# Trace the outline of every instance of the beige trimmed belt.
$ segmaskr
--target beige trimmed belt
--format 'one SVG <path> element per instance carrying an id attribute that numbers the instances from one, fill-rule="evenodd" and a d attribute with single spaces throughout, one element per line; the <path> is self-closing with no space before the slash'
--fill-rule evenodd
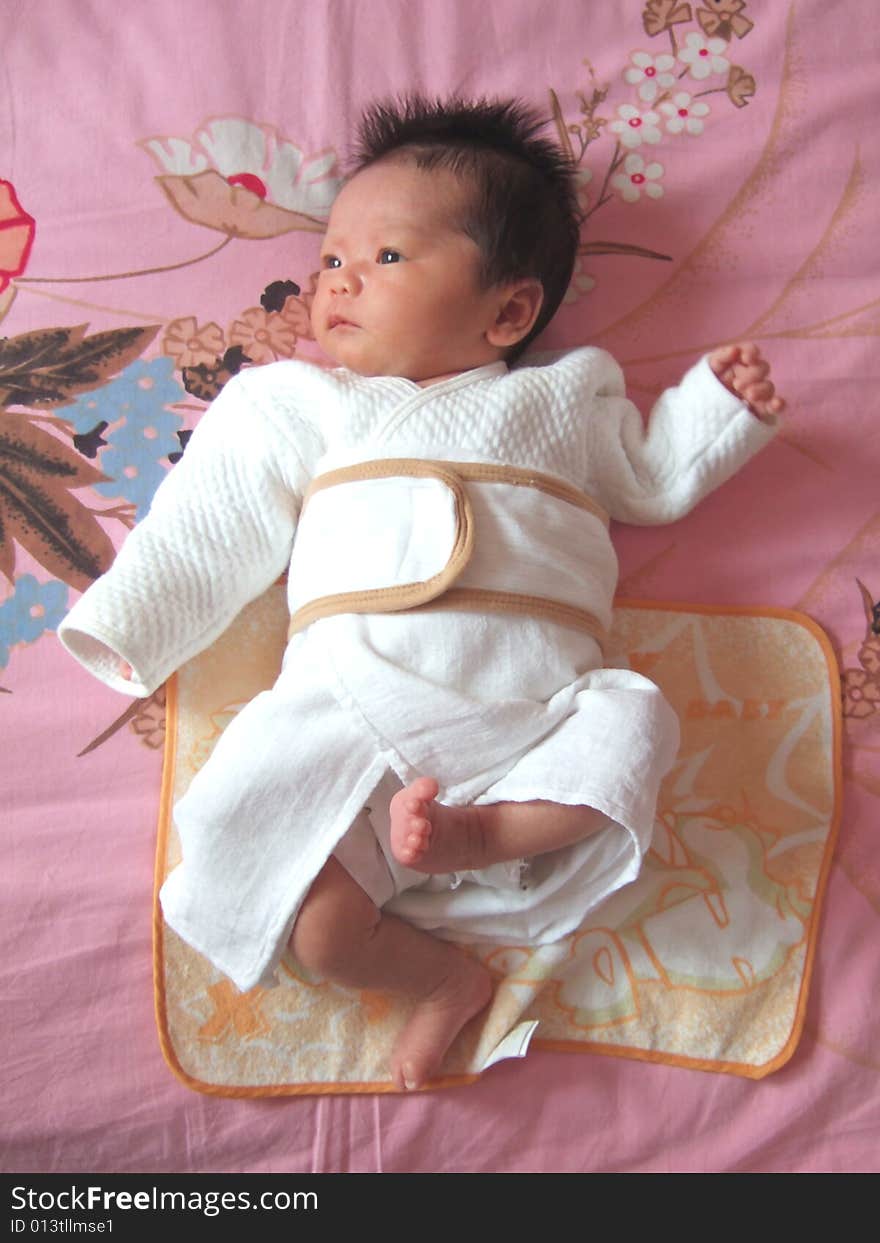
<path id="1" fill-rule="evenodd" d="M 414 458 L 375 459 L 330 471 L 315 478 L 304 496 L 302 512 L 315 492 L 342 484 L 394 477 L 429 478 L 442 482 L 454 497 L 456 535 L 450 555 L 442 570 L 426 579 L 380 588 L 336 593 L 317 597 L 296 610 L 290 619 L 289 638 L 315 621 L 343 613 L 422 612 L 440 610 L 505 613 L 536 617 L 583 631 L 603 645 L 607 632 L 594 614 L 575 605 L 540 595 L 452 586 L 472 557 L 475 535 L 474 514 L 464 483 L 497 483 L 532 488 L 588 512 L 608 527 L 610 515 L 589 496 L 559 478 L 522 468 L 485 463 L 437 461 Z"/>

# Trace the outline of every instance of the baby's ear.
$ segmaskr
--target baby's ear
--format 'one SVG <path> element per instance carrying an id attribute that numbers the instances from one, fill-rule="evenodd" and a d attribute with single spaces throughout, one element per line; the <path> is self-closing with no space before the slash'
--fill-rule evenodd
<path id="1" fill-rule="evenodd" d="M 485 334 L 489 343 L 497 348 L 508 349 L 519 343 L 531 330 L 540 312 L 544 299 L 543 287 L 537 279 L 528 278 L 502 287 L 496 318 Z"/>

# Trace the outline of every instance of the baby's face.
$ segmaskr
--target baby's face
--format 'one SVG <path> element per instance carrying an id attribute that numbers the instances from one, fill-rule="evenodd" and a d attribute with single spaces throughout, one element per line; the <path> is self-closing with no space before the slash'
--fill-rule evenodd
<path id="1" fill-rule="evenodd" d="M 388 160 L 362 170 L 343 188 L 333 206 L 322 248 L 322 267 L 312 308 L 312 324 L 318 343 L 333 360 L 362 375 L 400 375 L 416 382 L 426 382 L 498 360 L 502 351 L 487 341 L 486 332 L 497 316 L 497 291 L 482 289 L 479 280 L 480 256 L 478 247 L 457 225 L 464 191 L 455 175 L 445 170 L 421 170 L 409 162 Z"/>

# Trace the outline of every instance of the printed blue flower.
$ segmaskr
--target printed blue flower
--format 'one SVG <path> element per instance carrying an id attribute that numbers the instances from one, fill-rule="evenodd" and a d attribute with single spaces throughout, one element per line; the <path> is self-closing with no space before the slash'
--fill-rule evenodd
<path id="1" fill-rule="evenodd" d="M 0 666 L 5 666 L 9 659 L 9 649 L 18 642 L 32 643 L 45 632 L 55 630 L 68 609 L 68 586 L 62 582 L 55 580 L 41 584 L 33 575 L 24 575 L 16 580 L 14 594 L 0 606 Z"/>
<path id="2" fill-rule="evenodd" d="M 123 497 L 136 505 L 136 515 L 138 519 L 145 516 L 155 492 L 169 468 L 161 463 L 171 453 L 181 450 L 176 433 L 182 425 L 181 417 L 167 410 L 153 410 L 147 422 L 129 420 L 107 436 L 107 445 L 98 457 L 101 472 L 110 477 L 110 482 L 95 484 L 95 491 L 109 497 Z"/>
<path id="3" fill-rule="evenodd" d="M 100 453 L 97 464 L 110 481 L 95 486 L 95 491 L 111 498 L 121 497 L 135 504 L 138 520 L 146 514 L 155 491 L 167 472 L 167 455 L 181 450 L 176 433 L 182 426 L 182 418 L 166 407 L 186 399 L 185 392 L 173 375 L 174 363 L 170 357 L 146 361 L 138 360 L 125 369 L 120 376 L 99 390 L 81 395 L 75 403 L 59 410 L 60 416 L 70 421 L 78 434 L 85 434 L 103 420 L 113 429 L 105 435 L 107 444 Z"/>
<path id="4" fill-rule="evenodd" d="M 173 376 L 174 362 L 169 356 L 148 361 L 137 360 L 106 385 L 94 391 L 81 394 L 73 404 L 60 408 L 57 412 L 59 416 L 72 423 L 76 433 L 85 434 L 102 421 L 110 425 L 125 417 L 133 410 L 140 415 L 148 415 L 157 409 L 180 402 L 186 398 L 185 392 Z"/>

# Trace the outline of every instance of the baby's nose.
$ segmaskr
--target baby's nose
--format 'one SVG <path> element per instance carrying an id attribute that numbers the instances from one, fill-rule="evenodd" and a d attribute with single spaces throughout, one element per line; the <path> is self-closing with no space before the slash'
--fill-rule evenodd
<path id="1" fill-rule="evenodd" d="M 362 283 L 361 278 L 355 266 L 351 264 L 345 264 L 339 267 L 330 270 L 330 285 L 333 292 L 338 293 L 354 293 L 358 291 Z"/>

